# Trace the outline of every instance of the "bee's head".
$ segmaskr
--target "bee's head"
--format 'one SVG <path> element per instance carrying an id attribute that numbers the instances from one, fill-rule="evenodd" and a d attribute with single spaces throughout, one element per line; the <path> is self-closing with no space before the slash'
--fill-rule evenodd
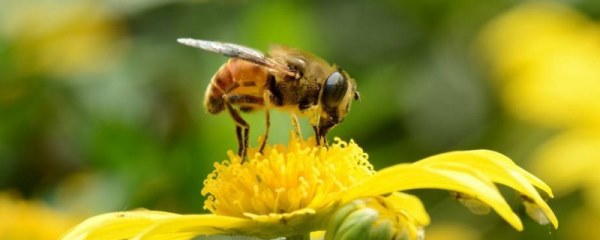
<path id="1" fill-rule="evenodd" d="M 319 135 L 324 136 L 333 127 L 343 121 L 344 117 L 349 111 L 352 100 L 359 100 L 360 96 L 356 89 L 356 84 L 353 79 L 351 79 L 345 71 L 339 69 L 332 73 L 327 77 L 322 86 L 319 100 L 321 108 L 321 116 L 319 122 Z"/>

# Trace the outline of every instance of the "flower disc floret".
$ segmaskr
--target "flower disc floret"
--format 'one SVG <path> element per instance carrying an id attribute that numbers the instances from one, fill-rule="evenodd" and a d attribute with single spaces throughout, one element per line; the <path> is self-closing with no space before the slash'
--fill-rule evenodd
<path id="1" fill-rule="evenodd" d="M 229 160 L 214 164 L 215 169 L 205 180 L 202 194 L 208 197 L 203 207 L 218 215 L 241 217 L 260 215 L 274 215 L 314 212 L 321 212 L 336 203 L 342 193 L 358 182 L 374 174 L 373 166 L 368 162 L 368 155 L 356 144 L 352 140 L 348 143 L 337 138 L 328 148 L 317 146 L 313 138 L 305 141 L 292 136 L 289 145 L 267 145 L 263 154 L 259 153 L 257 148 L 249 148 L 249 159 L 243 161 L 233 152 L 228 152 Z"/>

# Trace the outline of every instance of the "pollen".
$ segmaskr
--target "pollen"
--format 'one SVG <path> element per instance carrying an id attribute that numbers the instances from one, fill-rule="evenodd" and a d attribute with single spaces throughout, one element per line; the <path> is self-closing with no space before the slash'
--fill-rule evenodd
<path id="1" fill-rule="evenodd" d="M 288 145 L 267 145 L 262 154 L 258 152 L 258 148 L 249 148 L 248 161 L 243 161 L 232 151 L 228 152 L 229 159 L 222 162 L 214 164 L 215 170 L 208 175 L 201 194 L 207 197 L 204 204 L 204 208 L 218 215 L 241 217 L 272 216 L 279 216 L 300 213 L 322 212 L 336 204 L 342 193 L 352 186 L 375 173 L 373 167 L 368 161 L 368 156 L 354 141 L 346 142 L 335 137 L 333 144 L 326 147 L 316 145 L 314 138 L 306 140 L 300 139 L 292 135 Z"/>

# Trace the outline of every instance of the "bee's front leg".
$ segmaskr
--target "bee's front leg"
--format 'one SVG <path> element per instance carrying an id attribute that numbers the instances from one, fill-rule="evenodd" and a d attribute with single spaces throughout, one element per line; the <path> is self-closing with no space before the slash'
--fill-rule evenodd
<path id="1" fill-rule="evenodd" d="M 321 142 L 321 137 L 319 133 L 319 130 L 318 126 L 314 125 L 312 125 L 313 130 L 315 134 L 316 141 L 316 145 L 319 146 Z"/>
<path id="2" fill-rule="evenodd" d="M 269 109 L 274 106 L 280 106 L 282 105 L 282 101 L 278 96 L 274 95 L 272 91 L 268 89 L 265 89 L 263 93 L 263 98 L 265 110 L 266 124 L 264 137 L 260 147 L 259 150 L 260 153 L 263 153 L 264 148 L 266 145 L 268 138 L 270 127 L 270 111 Z M 272 79 L 272 74 L 271 77 Z"/>
<path id="3" fill-rule="evenodd" d="M 292 114 L 291 117 L 292 124 L 294 128 L 294 131 L 297 137 L 300 137 L 298 138 L 303 139 L 302 133 L 301 131 L 300 124 L 298 118 L 296 114 Z"/>
<path id="4" fill-rule="evenodd" d="M 266 123 L 266 127 L 264 136 L 263 140 L 259 149 L 259 152 L 262 154 L 267 142 L 269 133 L 270 125 L 270 111 L 269 109 L 265 109 Z"/>
<path id="5" fill-rule="evenodd" d="M 313 131 L 315 132 L 316 144 L 317 146 L 321 146 L 322 145 L 326 147 L 328 146 L 326 135 L 326 134 L 320 126 L 316 125 L 312 125 Z"/>
<path id="6" fill-rule="evenodd" d="M 327 133 L 337 124 L 330 118 L 320 118 L 318 126 L 313 126 L 313 128 L 317 136 L 318 144 L 322 143 L 325 145 L 323 146 L 328 146 L 327 139 Z"/>

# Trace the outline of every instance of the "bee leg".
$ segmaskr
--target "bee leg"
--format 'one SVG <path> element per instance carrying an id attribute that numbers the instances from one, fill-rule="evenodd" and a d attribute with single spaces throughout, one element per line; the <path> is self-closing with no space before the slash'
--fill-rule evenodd
<path id="1" fill-rule="evenodd" d="M 276 97 L 273 93 L 273 92 L 268 89 L 265 89 L 263 93 L 262 103 L 264 107 L 265 105 L 266 126 L 264 138 L 261 144 L 261 146 L 259 150 L 260 153 L 263 153 L 264 148 L 267 142 L 270 128 L 270 111 L 269 109 L 274 105 L 278 106 L 282 105 L 282 103 L 281 99 Z M 270 81 L 274 83 L 274 78 L 271 74 L 270 77 Z"/>
<path id="2" fill-rule="evenodd" d="M 316 133 L 316 135 L 317 141 L 316 139 L 317 146 L 323 145 L 323 146 L 327 147 L 328 145 L 328 141 L 325 135 L 318 134 L 318 136 Z"/>
<path id="3" fill-rule="evenodd" d="M 321 135 L 319 134 L 319 130 L 318 126 L 312 125 L 313 131 L 315 132 L 316 144 L 318 146 L 322 145 L 321 144 Z"/>
<path id="4" fill-rule="evenodd" d="M 242 158 L 242 162 L 244 162 L 247 156 L 247 151 L 249 144 L 248 145 L 249 137 L 249 126 L 247 126 L 244 130 L 244 141 L 243 145 L 244 145 L 243 151 L 241 157 Z"/>
<path id="5" fill-rule="evenodd" d="M 270 113 L 269 109 L 265 109 L 266 122 L 266 126 L 265 133 L 263 140 L 259 149 L 259 151 L 262 155 L 264 149 L 267 142 L 268 137 L 269 133 L 270 125 Z"/>
<path id="6" fill-rule="evenodd" d="M 226 99 L 225 104 L 230 114 L 234 120 L 236 124 L 236 132 L 238 139 L 238 144 L 239 148 L 238 151 L 238 155 L 242 158 L 242 162 L 245 160 L 247 152 L 248 144 L 249 124 L 240 116 L 238 111 L 232 107 L 231 102 L 230 104 Z M 243 128 L 243 133 L 242 131 Z"/>
<path id="7" fill-rule="evenodd" d="M 318 110 L 313 109 L 311 110 L 310 111 L 310 124 L 315 134 L 316 141 L 316 145 L 319 146 L 321 145 L 321 141 L 322 135 L 319 127 L 320 119 L 320 113 L 316 111 Z"/>
<path id="8" fill-rule="evenodd" d="M 314 125 L 313 124 L 313 129 L 315 132 L 316 137 L 317 135 L 317 144 L 319 145 L 322 143 L 326 148 L 328 145 L 327 134 L 336 124 L 336 122 L 331 120 L 323 121 L 323 118 L 321 118 L 319 123 L 318 126 Z"/>
<path id="9" fill-rule="evenodd" d="M 294 127 L 295 135 L 299 137 L 300 139 L 304 139 L 303 138 L 300 127 L 299 121 L 297 115 L 293 114 L 292 114 L 291 118 L 293 127 Z"/>
<path id="10" fill-rule="evenodd" d="M 263 106 L 264 102 L 262 98 L 251 95 L 241 94 L 224 94 L 223 97 L 226 103 L 227 108 L 230 114 L 234 119 L 237 126 L 241 128 L 239 131 L 244 130 L 241 134 L 241 138 L 238 136 L 238 141 L 242 147 L 240 147 L 238 155 L 244 159 L 245 159 L 247 153 L 249 138 L 249 126 L 247 122 L 242 118 L 237 110 L 232 107 L 232 104 L 243 104 L 239 109 L 245 112 L 255 110 L 255 108 L 251 106 Z"/>
<path id="11" fill-rule="evenodd" d="M 243 144 L 242 128 L 236 124 L 236 134 L 238 145 L 238 156 L 242 156 L 243 151 L 242 153 L 244 147 Z"/>

